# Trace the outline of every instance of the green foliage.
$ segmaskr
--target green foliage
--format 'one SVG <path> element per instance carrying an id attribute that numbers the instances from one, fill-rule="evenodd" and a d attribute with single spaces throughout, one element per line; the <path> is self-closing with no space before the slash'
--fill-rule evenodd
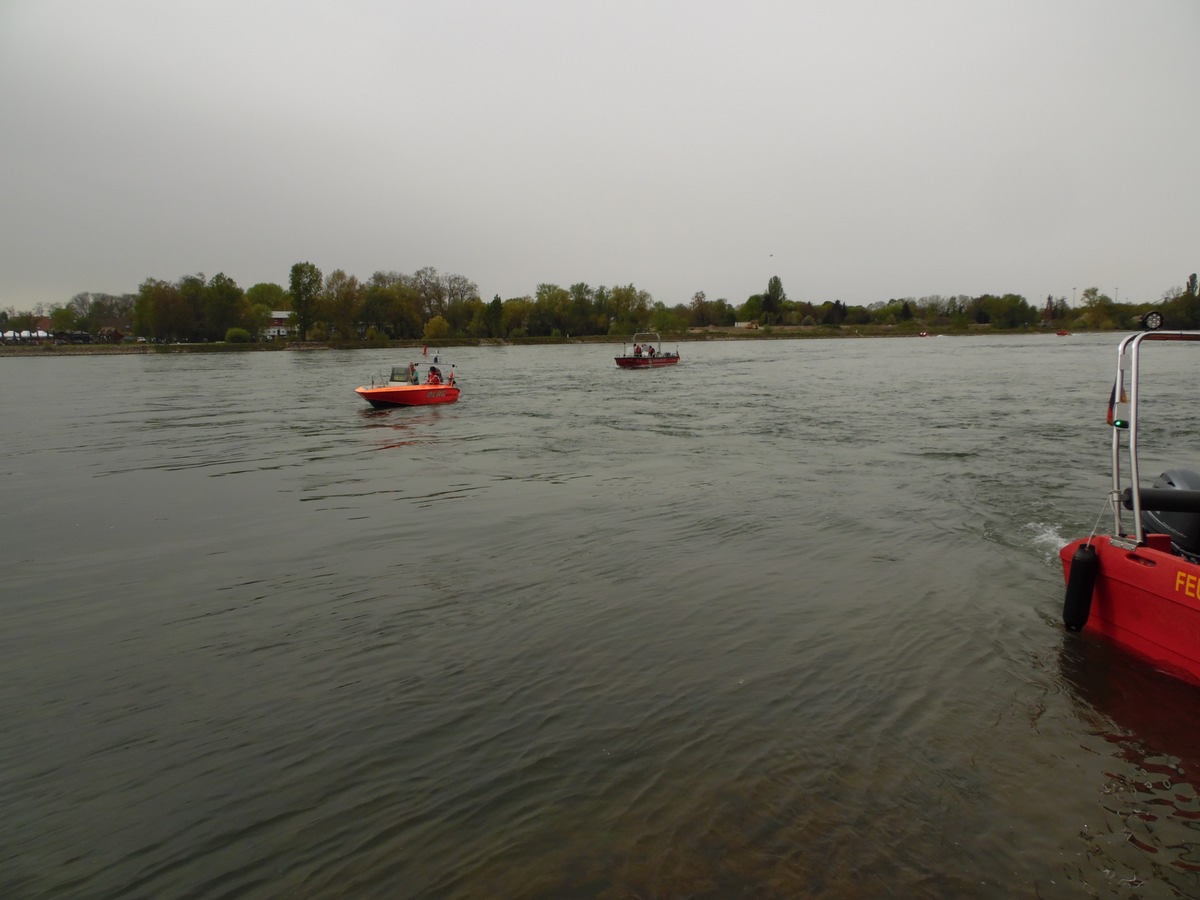
<path id="1" fill-rule="evenodd" d="M 357 336 L 356 323 L 360 321 L 361 314 L 364 304 L 364 290 L 355 276 L 348 276 L 342 269 L 337 269 L 327 278 L 323 298 L 323 315 L 331 324 L 333 330 L 340 340 L 350 340 Z"/>
<path id="2" fill-rule="evenodd" d="M 182 282 L 174 284 L 155 279 L 148 279 L 140 285 L 137 303 L 139 309 L 144 309 L 145 326 L 148 330 L 148 335 L 139 330 L 138 333 L 158 339 L 173 342 L 192 338 L 196 328 L 196 320 L 182 292 Z M 135 317 L 135 331 L 138 323 L 139 317 Z"/>
<path id="3" fill-rule="evenodd" d="M 55 333 L 66 331 L 71 331 L 76 329 L 76 315 L 69 307 L 63 307 L 52 311 L 50 315 L 51 325 L 51 330 Z"/>
<path id="4" fill-rule="evenodd" d="M 423 336 L 427 341 L 444 340 L 450 336 L 450 330 L 449 325 L 446 319 L 439 315 L 434 317 L 425 323 Z"/>
<path id="5" fill-rule="evenodd" d="M 410 277 L 398 273 L 377 271 L 368 282 L 364 294 L 361 321 L 397 339 L 417 339 L 422 335 L 424 322 L 420 297 Z"/>
<path id="6" fill-rule="evenodd" d="M 372 340 L 473 339 L 616 336 L 647 330 L 678 334 L 690 328 L 732 327 L 739 319 L 769 326 L 875 326 L 903 330 L 989 328 L 1018 331 L 1029 327 L 1095 329 L 1136 327 L 1138 318 L 1152 308 L 1162 312 L 1168 328 L 1200 328 L 1200 279 L 1192 273 L 1185 287 L 1170 288 L 1157 303 L 1119 304 L 1095 287 L 1084 288 L 1080 307 L 1069 307 L 1065 298 L 1049 296 L 1035 308 L 1018 295 L 900 297 L 852 307 L 839 301 L 789 300 L 777 275 L 769 278 L 765 292 L 749 296 L 736 310 L 726 299 L 710 301 L 703 290 L 693 294 L 690 302 L 665 305 L 634 285 L 538 284 L 533 296 L 483 301 L 474 282 L 460 275 L 442 275 L 430 266 L 409 274 L 378 271 L 365 283 L 337 268 L 325 280 L 316 265 L 306 262 L 292 265 L 288 290 L 267 281 L 244 291 L 223 272 L 206 281 L 204 274 L 186 275 L 174 283 L 148 278 L 133 295 L 76 294 L 69 303 L 48 311 L 53 331 L 83 330 L 95 334 L 104 326 L 164 341 L 218 340 L 236 327 L 256 341 L 269 323 L 272 310 L 292 310 L 292 324 L 302 339 Z M 41 313 L 19 315 L 11 308 L 0 315 L 34 328 Z"/>
<path id="7" fill-rule="evenodd" d="M 243 328 L 239 327 L 229 327 L 225 333 L 224 340 L 228 343 L 250 343 L 252 339 L 250 332 Z"/>
<path id="8" fill-rule="evenodd" d="M 839 326 L 845 320 L 847 311 L 845 306 L 840 300 L 836 300 L 831 303 L 826 303 L 822 304 L 820 315 L 820 321 L 822 325 L 833 326 Z"/>
<path id="9" fill-rule="evenodd" d="M 738 320 L 743 321 L 761 321 L 763 315 L 762 296 L 757 294 L 751 296 L 738 308 L 737 312 Z"/>
<path id="10" fill-rule="evenodd" d="M 289 283 L 292 300 L 292 307 L 296 322 L 299 340 L 304 341 L 316 315 L 322 288 L 322 275 L 320 269 L 310 262 L 295 263 L 291 269 Z"/>
<path id="11" fill-rule="evenodd" d="M 781 281 L 778 276 L 772 276 L 769 280 L 766 292 L 761 295 L 761 305 L 762 311 L 761 315 L 762 325 L 776 324 L 782 321 L 783 304 L 788 300 L 783 290 Z"/>
<path id="12" fill-rule="evenodd" d="M 243 320 L 246 328 L 254 340 L 258 339 L 271 321 L 272 308 L 263 304 L 255 304 L 248 307 Z M 247 291 L 247 302 L 251 292 Z"/>
<path id="13" fill-rule="evenodd" d="M 1037 318 L 1037 311 L 1030 307 L 1024 297 L 1012 294 L 1006 294 L 1001 297 L 993 295 L 983 295 L 971 301 L 974 320 L 977 324 L 988 324 L 995 328 L 1012 329 L 1033 324 Z"/>
<path id="14" fill-rule="evenodd" d="M 651 330 L 664 334 L 686 332 L 689 321 L 687 314 L 686 307 L 667 308 L 660 303 L 654 306 L 650 319 Z"/>
<path id="15" fill-rule="evenodd" d="M 285 300 L 285 291 L 280 285 L 273 283 L 258 283 L 247 289 L 245 295 L 247 303 L 252 307 L 258 305 L 264 306 L 270 311 L 286 309 Z"/>
<path id="16" fill-rule="evenodd" d="M 201 273 L 183 277 L 179 283 L 180 296 L 183 302 L 187 322 L 184 336 L 189 340 L 201 340 L 203 325 L 203 308 L 204 290 L 206 282 L 204 275 Z"/>
<path id="17" fill-rule="evenodd" d="M 218 273 L 204 286 L 202 299 L 203 321 L 203 337 L 208 340 L 217 340 L 231 328 L 243 321 L 247 310 L 243 291 L 233 280 L 222 273 Z"/>

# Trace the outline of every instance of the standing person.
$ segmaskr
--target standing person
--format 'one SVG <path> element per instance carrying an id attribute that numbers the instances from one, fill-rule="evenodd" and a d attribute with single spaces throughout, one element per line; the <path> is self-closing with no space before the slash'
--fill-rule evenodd
<path id="1" fill-rule="evenodd" d="M 416 368 L 416 364 L 410 361 L 409 368 L 409 383 L 413 385 L 419 385 L 419 377 Z"/>

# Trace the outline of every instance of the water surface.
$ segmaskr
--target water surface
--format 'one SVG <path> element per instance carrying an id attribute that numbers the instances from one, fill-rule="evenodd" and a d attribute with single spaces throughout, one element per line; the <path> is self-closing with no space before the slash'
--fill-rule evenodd
<path id="1" fill-rule="evenodd" d="M 409 362 L 412 350 L 0 359 L 7 400 L 0 492 L 5 524 L 0 642 L 0 892 L 9 897 L 480 897 L 1196 896 L 1200 891 L 1198 694 L 1100 642 L 1062 632 L 1059 545 L 1092 529 L 1104 508 L 1109 452 L 1103 419 L 1116 343 L 1114 336 L 683 343 L 681 365 L 652 371 L 618 371 L 607 346 L 449 348 L 437 352 L 456 365 L 463 399 L 448 407 L 374 412 L 352 393 L 371 373 Z M 1146 467 L 1196 466 L 1193 433 L 1163 428 L 1146 432 Z M 1153 371 L 1163 395 L 1191 396 L 1187 360 Z"/>

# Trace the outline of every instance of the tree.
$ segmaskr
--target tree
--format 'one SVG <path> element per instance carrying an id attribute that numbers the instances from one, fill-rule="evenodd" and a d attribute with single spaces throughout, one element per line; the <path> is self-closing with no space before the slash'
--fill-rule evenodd
<path id="1" fill-rule="evenodd" d="M 187 319 L 187 323 L 179 337 L 183 339 L 195 341 L 203 339 L 203 322 L 204 290 L 206 283 L 203 273 L 181 277 L 179 284 L 179 294 Z"/>
<path id="2" fill-rule="evenodd" d="M 330 321 L 341 340 L 348 340 L 357 336 L 355 326 L 358 321 L 363 304 L 363 291 L 356 277 L 347 275 L 343 270 L 337 269 L 328 277 L 325 287 L 325 294 Z"/>
<path id="3" fill-rule="evenodd" d="M 148 279 L 141 284 L 135 307 L 135 322 L 143 321 L 145 330 L 136 333 L 162 340 L 176 341 L 189 337 L 193 322 L 191 311 L 181 292 L 180 285 L 156 279 Z"/>
<path id="4" fill-rule="evenodd" d="M 746 301 L 738 310 L 738 314 L 741 321 L 747 322 L 760 320 L 763 314 L 762 307 L 762 296 L 759 294 L 749 296 Z"/>
<path id="5" fill-rule="evenodd" d="M 673 308 L 668 308 L 660 302 L 656 302 L 653 306 L 650 313 L 650 323 L 652 330 L 662 333 L 680 333 L 687 330 L 689 319 L 687 307 L 681 304 Z"/>
<path id="6" fill-rule="evenodd" d="M 501 332 L 503 336 L 509 338 L 526 336 L 533 305 L 532 301 L 527 297 L 515 298 L 504 301 L 501 312 Z"/>
<path id="7" fill-rule="evenodd" d="M 68 307 L 63 307 L 52 310 L 50 315 L 51 323 L 51 330 L 56 334 L 62 332 L 71 331 L 76 328 L 76 318 L 74 312 Z"/>
<path id="8" fill-rule="evenodd" d="M 428 319 L 441 314 L 445 311 L 446 297 L 446 286 L 436 269 L 432 267 L 424 267 L 413 274 L 410 281 L 416 289 L 421 301 L 423 318 Z"/>
<path id="9" fill-rule="evenodd" d="M 282 310 L 286 309 L 285 291 L 280 285 L 273 283 L 258 283 L 247 289 L 245 293 L 246 302 L 251 306 L 262 305 L 271 311 Z"/>
<path id="10" fill-rule="evenodd" d="M 570 332 L 570 313 L 572 305 L 572 297 L 570 292 L 555 284 L 543 284 L 538 285 L 536 290 L 533 316 L 529 329 L 531 334 L 540 335 L 549 335 L 557 332 L 561 334 Z"/>
<path id="11" fill-rule="evenodd" d="M 484 317 L 485 326 L 489 337 L 502 337 L 503 304 L 499 295 L 497 293 L 488 305 Z"/>
<path id="12" fill-rule="evenodd" d="M 453 334 L 460 334 L 465 333 L 470 322 L 474 319 L 476 306 L 483 306 L 478 298 L 470 297 L 466 298 L 454 296 L 449 299 L 444 316 L 447 320 Z"/>
<path id="13" fill-rule="evenodd" d="M 217 273 L 204 288 L 203 303 L 203 312 L 204 332 L 206 339 L 213 341 L 223 340 L 229 329 L 240 326 L 244 317 L 245 309 L 244 292 L 232 279 L 222 273 Z"/>
<path id="14" fill-rule="evenodd" d="M 447 274 L 444 279 L 445 296 L 447 303 L 465 303 L 479 298 L 478 286 L 463 275 Z"/>
<path id="15" fill-rule="evenodd" d="M 839 300 L 835 300 L 831 304 L 827 302 L 822 304 L 821 313 L 821 324 L 826 325 L 840 326 L 846 317 L 846 306 Z"/>
<path id="16" fill-rule="evenodd" d="M 440 340 L 444 339 L 449 336 L 450 330 L 448 322 L 442 316 L 435 316 L 425 323 L 424 332 L 424 338 L 429 341 Z"/>
<path id="17" fill-rule="evenodd" d="M 254 341 L 259 340 L 262 332 L 270 322 L 275 308 L 262 303 L 255 303 L 247 308 L 244 318 L 246 329 Z"/>
<path id="18" fill-rule="evenodd" d="M 594 291 L 584 281 L 571 285 L 569 290 L 571 297 L 567 319 L 567 333 L 581 335 L 607 331 L 606 326 L 597 327 L 597 317 L 595 313 Z"/>
<path id="19" fill-rule="evenodd" d="M 418 338 L 422 335 L 423 319 L 420 299 L 410 277 L 401 273 L 377 271 L 372 276 L 365 289 L 361 316 L 363 321 L 394 338 Z"/>
<path id="20" fill-rule="evenodd" d="M 68 303 L 66 308 L 72 311 L 74 315 L 74 328 L 94 334 L 99 328 L 99 324 L 91 318 L 91 311 L 92 303 L 91 294 L 87 292 L 81 292 L 73 297 Z M 136 306 L 134 322 L 136 330 Z"/>
<path id="21" fill-rule="evenodd" d="M 313 322 L 322 289 L 322 272 L 311 262 L 295 263 L 290 272 L 289 286 L 292 297 L 293 311 L 296 321 L 299 339 L 304 341 Z"/>
<path id="22" fill-rule="evenodd" d="M 609 301 L 614 312 L 616 333 L 631 334 L 646 328 L 649 321 L 652 298 L 648 292 L 636 288 L 632 283 L 626 286 L 613 287 L 609 295 Z"/>
<path id="23" fill-rule="evenodd" d="M 772 276 L 769 280 L 767 290 L 761 297 L 762 321 L 763 325 L 778 324 L 781 320 L 781 316 L 783 305 L 787 298 L 783 290 L 781 281 L 778 276 Z"/>

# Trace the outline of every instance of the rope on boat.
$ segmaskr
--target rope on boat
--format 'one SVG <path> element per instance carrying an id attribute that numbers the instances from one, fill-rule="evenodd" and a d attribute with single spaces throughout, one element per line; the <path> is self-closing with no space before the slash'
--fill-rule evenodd
<path id="1" fill-rule="evenodd" d="M 1096 536 L 1101 520 L 1109 510 L 1115 510 L 1117 501 L 1119 503 L 1119 493 L 1116 491 L 1110 491 L 1085 544 L 1085 546 L 1091 547 L 1092 539 Z"/>

